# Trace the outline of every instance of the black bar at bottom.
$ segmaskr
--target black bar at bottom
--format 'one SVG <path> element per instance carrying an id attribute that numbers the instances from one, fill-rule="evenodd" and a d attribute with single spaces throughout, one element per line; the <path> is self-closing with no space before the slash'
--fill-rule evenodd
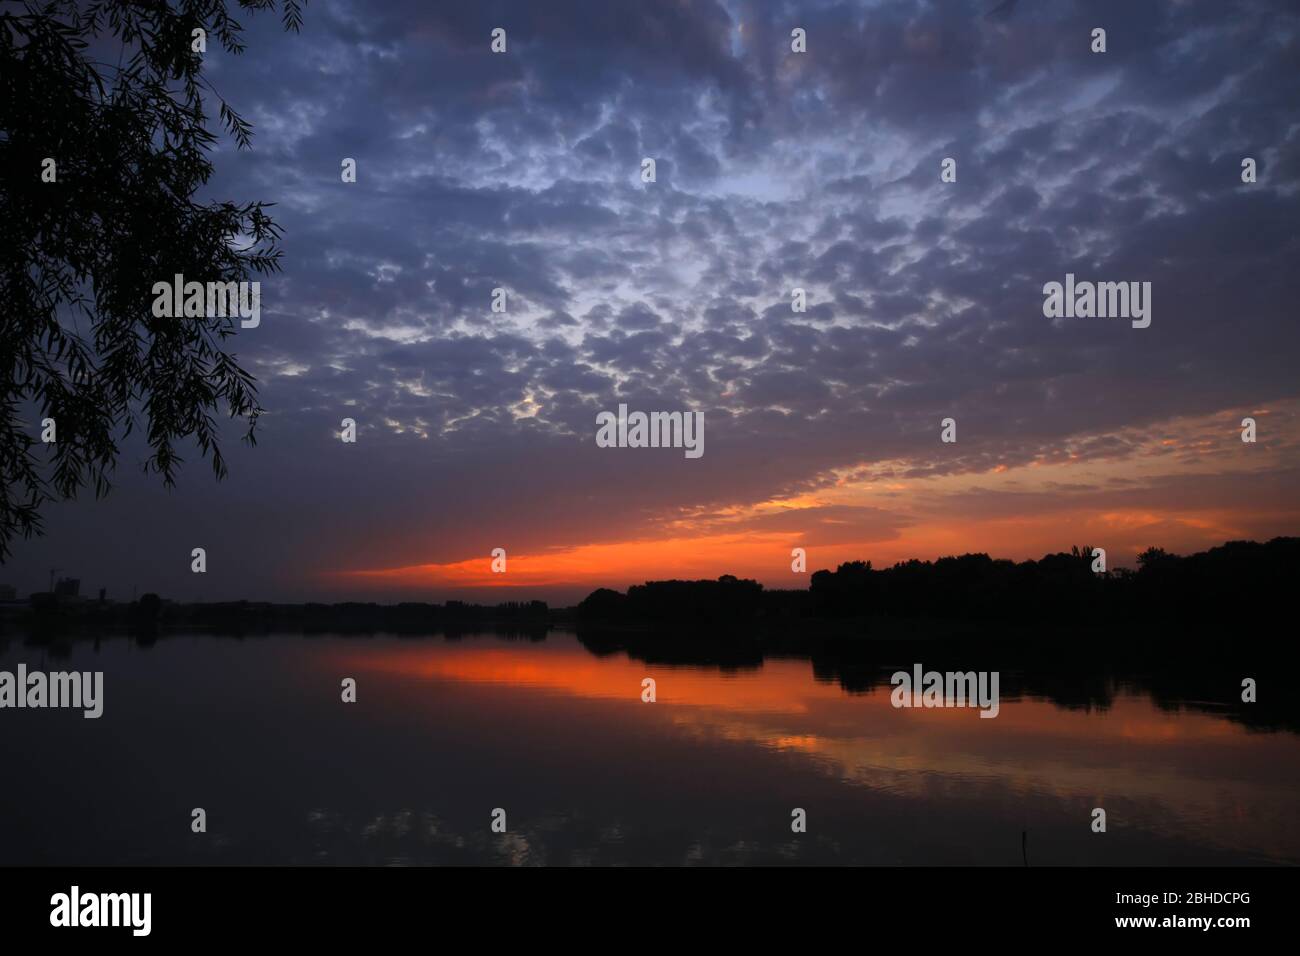
<path id="1" fill-rule="evenodd" d="M 763 935 L 782 923 L 795 932 L 853 928 L 868 934 L 893 930 L 971 940 L 994 937 L 1058 941 L 1082 935 L 1186 940 L 1193 936 L 1228 944 L 1260 930 L 1274 934 L 1294 923 L 1297 872 L 1294 868 L 1028 869 L 954 868 L 884 868 L 508 871 L 483 868 L 229 868 L 0 868 L 0 931 L 7 942 L 33 937 L 96 944 L 113 938 L 184 943 L 247 942 L 261 939 L 335 943 L 348 939 L 393 941 L 455 926 L 501 939 L 517 935 L 535 941 L 605 926 L 662 939 L 664 931 L 701 928 L 732 939 Z M 144 896 L 103 898 L 102 894 L 149 894 L 148 935 L 136 935 L 144 926 Z M 71 922 L 111 922 L 116 915 L 119 926 L 71 926 Z M 77 887 L 78 915 L 72 917 L 73 886 Z"/>

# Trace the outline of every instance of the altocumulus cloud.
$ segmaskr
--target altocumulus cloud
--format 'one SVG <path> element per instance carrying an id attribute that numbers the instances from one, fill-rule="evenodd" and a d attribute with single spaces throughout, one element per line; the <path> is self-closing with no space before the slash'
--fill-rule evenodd
<path id="1" fill-rule="evenodd" d="M 286 232 L 287 271 L 264 285 L 262 327 L 239 336 L 236 351 L 261 381 L 266 416 L 257 450 L 232 449 L 232 478 L 218 486 L 198 467 L 169 495 L 126 468 L 108 501 L 67 503 L 50 514 L 49 535 L 16 548 L 15 583 L 35 589 L 75 551 L 81 577 L 121 594 L 135 583 L 179 597 L 329 596 L 325 571 L 460 562 L 505 544 L 514 554 L 640 538 L 694 515 L 697 529 L 799 530 L 799 518 L 764 510 L 763 502 L 802 500 L 812 541 L 894 538 L 915 516 L 910 505 L 835 499 L 844 482 L 948 476 L 965 514 L 1004 507 L 993 469 L 1136 454 L 1145 434 L 1296 399 L 1296 222 L 1300 220 L 1300 144 L 1294 66 L 1300 23 L 1291 4 L 1078 2 L 996 3 L 424 3 L 310 5 L 302 36 L 285 36 L 268 17 L 251 18 L 246 55 L 209 54 L 212 82 L 256 124 L 252 153 L 221 146 L 212 195 L 275 200 Z M 706 457 L 599 454 L 592 439 L 596 412 L 618 406 L 704 411 L 710 436 Z M 1155 321 L 1136 334 L 1123 323 L 1045 320 L 1040 286 L 1069 272 L 1154 283 Z M 1253 474 L 1283 475 L 1298 465 L 1293 441 L 1248 474 L 1208 471 L 1196 487 L 1226 509 Z M 1108 475 L 1086 490 L 1114 508 L 1149 488 Z M 185 555 L 205 545 L 213 571 L 196 581 Z M 343 416 L 358 420 L 359 444 L 344 447 L 334 434 Z M 956 448 L 936 441 L 945 415 L 961 422 Z M 509 32 L 509 53 L 491 55 L 487 37 L 499 25 Z M 1108 53 L 1091 54 L 1087 35 L 1098 24 L 1108 29 Z M 1240 157 L 1259 160 L 1260 182 L 1241 184 Z M 788 52 L 792 27 L 808 30 L 808 53 Z M 938 182 L 943 157 L 958 159 L 957 183 Z M 640 182 L 641 158 L 657 159 L 657 183 Z M 342 158 L 357 159 L 357 183 L 340 183 Z M 794 286 L 808 290 L 807 312 L 790 311 Z M 506 313 L 489 310 L 496 287 L 509 291 Z"/>

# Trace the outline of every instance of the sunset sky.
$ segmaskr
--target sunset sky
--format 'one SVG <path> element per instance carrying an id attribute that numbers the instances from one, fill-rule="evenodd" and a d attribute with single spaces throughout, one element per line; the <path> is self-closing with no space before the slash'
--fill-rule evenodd
<path id="1" fill-rule="evenodd" d="M 118 599 L 148 589 L 176 599 L 576 600 L 595 587 L 734 573 L 777 587 L 807 586 L 790 568 L 790 548 L 806 547 L 810 571 L 860 557 L 877 564 L 972 551 L 1020 560 L 1089 543 L 1123 566 L 1149 544 L 1185 553 L 1234 539 L 1300 534 L 1300 273 L 1300 111 L 1297 107 L 1300 17 L 1289 2 L 721 2 L 311 2 L 297 37 L 269 16 L 245 16 L 247 51 L 240 58 L 209 50 L 208 79 L 255 126 L 252 152 L 221 140 L 211 197 L 270 201 L 285 232 L 285 273 L 263 279 L 261 327 L 240 331 L 230 347 L 258 380 L 265 409 L 254 450 L 227 439 L 231 478 L 218 484 L 194 451 L 175 490 L 139 473 L 146 450 L 126 442 L 111 496 L 49 508 L 46 537 L 17 543 L 0 583 L 42 591 L 52 567 Z M 1122 318 L 1044 318 L 1042 286 L 1070 273 L 1087 280 L 1151 282 L 1152 325 L 1139 330 Z M 623 403 L 638 411 L 703 411 L 705 451 L 595 447 L 596 415 Z M 191 548 L 207 549 L 208 573 L 190 573 Z M 808 53 L 790 53 L 792 28 L 806 29 Z M 939 182 L 942 158 L 957 159 L 957 182 Z M 1258 183 L 1241 183 L 1242 158 L 1258 161 Z M 1107 29 L 1107 53 L 1090 52 L 1092 28 Z M 490 573 L 492 549 L 507 550 L 508 572 Z M 507 53 L 489 52 L 493 28 L 507 30 Z M 508 290 L 508 312 L 490 312 L 494 287 Z M 792 288 L 808 290 L 807 313 L 791 312 Z M 1240 441 L 1243 417 L 1257 419 L 1258 442 Z M 339 181 L 344 157 L 357 159 L 357 183 Z M 359 424 L 355 445 L 338 439 L 344 417 Z M 956 444 L 939 441 L 945 417 L 957 420 Z M 656 159 L 657 182 L 641 182 L 642 158 Z"/>

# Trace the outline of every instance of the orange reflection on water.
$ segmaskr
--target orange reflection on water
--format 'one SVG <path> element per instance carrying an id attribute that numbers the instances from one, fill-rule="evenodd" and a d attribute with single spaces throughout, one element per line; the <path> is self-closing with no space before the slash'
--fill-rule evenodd
<path id="1" fill-rule="evenodd" d="M 1292 733 L 1255 733 L 1210 713 L 1160 709 L 1145 695 L 1121 691 L 1107 709 L 1066 709 L 1046 699 L 1003 699 L 997 718 L 980 718 L 978 708 L 895 709 L 887 683 L 866 693 L 848 693 L 836 683 L 815 680 L 808 660 L 771 659 L 756 668 L 725 672 L 714 668 L 643 663 L 620 653 L 597 658 L 568 635 L 554 633 L 544 642 L 481 643 L 470 641 L 341 651 L 347 671 L 426 681 L 510 686 L 521 692 L 618 702 L 604 719 L 673 734 L 683 742 L 758 745 L 789 759 L 810 760 L 825 773 L 851 784 L 932 801 L 937 791 L 956 799 L 1004 799 L 1007 794 L 1042 794 L 1072 805 L 1113 807 L 1121 822 L 1216 842 L 1223 821 L 1233 819 L 1232 840 L 1263 856 L 1300 857 L 1300 836 L 1292 814 L 1300 781 L 1300 743 Z M 642 703 L 642 679 L 656 680 L 656 703 Z"/>

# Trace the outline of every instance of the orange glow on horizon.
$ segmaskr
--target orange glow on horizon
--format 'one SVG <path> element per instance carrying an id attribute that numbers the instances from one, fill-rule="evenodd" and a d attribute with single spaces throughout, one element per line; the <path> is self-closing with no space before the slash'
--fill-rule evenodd
<path id="1" fill-rule="evenodd" d="M 490 556 L 454 562 L 336 572 L 340 578 L 392 588 L 540 588 L 573 585 L 622 589 L 648 580 L 713 579 L 725 574 L 758 580 L 767 587 L 804 589 L 813 570 L 836 568 L 842 562 L 864 559 L 881 568 L 914 558 L 925 560 L 971 552 L 1022 560 L 1068 550 L 1071 544 L 1106 542 L 1113 566 L 1131 566 L 1135 555 L 1152 544 L 1176 551 L 1199 550 L 1249 535 L 1228 513 L 1193 516 L 1164 515 L 1145 509 L 1086 515 L 1054 513 L 1036 517 L 958 520 L 913 526 L 894 539 L 853 541 L 818 546 L 798 532 L 685 536 L 656 540 L 634 540 L 585 545 L 530 554 L 508 555 L 507 573 L 492 573 Z M 800 545 L 808 549 L 808 574 L 791 572 L 791 549 Z"/>
<path id="2" fill-rule="evenodd" d="M 1086 441 L 1042 451 L 1018 463 L 991 462 L 981 471 L 931 473 L 901 461 L 850 464 L 823 474 L 806 489 L 756 502 L 725 503 L 707 509 L 688 506 L 648 520 L 644 534 L 619 540 L 558 542 L 551 547 L 508 553 L 507 573 L 492 573 L 488 547 L 481 556 L 392 567 L 341 568 L 327 574 L 339 584 L 391 590 L 550 589 L 619 589 L 649 580 L 715 578 L 728 573 L 776 588 L 807 588 L 810 573 L 851 560 L 870 560 L 876 567 L 966 553 L 986 553 L 996 558 L 1036 559 L 1084 544 L 1106 546 L 1110 567 L 1131 567 L 1138 552 L 1155 545 L 1181 554 L 1202 550 L 1233 540 L 1300 533 L 1300 509 L 1279 478 L 1300 449 L 1300 405 L 1273 416 L 1270 445 L 1246 446 L 1223 433 L 1226 413 L 1168 422 L 1152 434 L 1131 430 L 1101 437 L 1116 453 L 1085 454 Z M 807 549 L 807 574 L 791 571 L 791 549 Z M 491 538 L 506 543 L 510 535 L 493 529 Z M 1184 490 L 1176 496 L 1158 491 L 1166 486 Z M 1262 483 L 1263 495 L 1251 483 L 1259 473 Z"/>

